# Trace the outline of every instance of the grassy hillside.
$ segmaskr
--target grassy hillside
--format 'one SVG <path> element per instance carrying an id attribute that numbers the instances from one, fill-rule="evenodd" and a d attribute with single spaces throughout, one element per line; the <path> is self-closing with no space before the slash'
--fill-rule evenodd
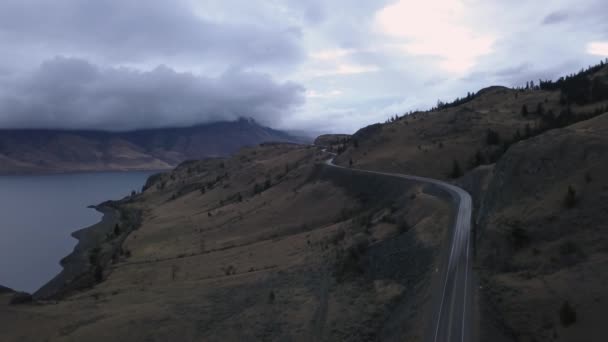
<path id="1" fill-rule="evenodd" d="M 486 337 L 494 339 L 496 330 L 491 327 L 499 327 L 505 340 L 568 341 L 578 340 L 601 341 L 607 332 L 602 316 L 608 296 L 606 289 L 608 282 L 608 201 L 608 113 L 563 129 L 554 130 L 512 146 L 496 166 L 480 211 L 478 260 L 483 287 L 484 308 L 489 314 L 483 315 Z"/>
<path id="2" fill-rule="evenodd" d="M 602 341 L 607 332 L 601 313 L 606 301 L 608 254 L 606 248 L 608 236 L 607 222 L 608 170 L 608 67 L 602 64 L 576 74 L 529 89 L 487 88 L 456 102 L 425 112 L 416 113 L 365 128 L 354 134 L 338 158 L 340 164 L 365 169 L 388 170 L 452 180 L 472 193 L 476 208 L 475 253 L 480 286 L 478 296 L 481 340 L 504 341 Z"/>
<path id="3" fill-rule="evenodd" d="M 400 340 L 405 336 L 412 341 L 420 341 L 428 320 L 431 288 L 437 275 L 434 271 L 439 265 L 439 255 L 452 214 L 451 203 L 428 188 L 400 180 L 388 180 L 345 170 L 330 168 L 319 163 L 329 157 L 315 147 L 271 144 L 243 150 L 232 158 L 186 162 L 170 172 L 151 177 L 142 193 L 114 204 L 125 210 L 142 211 L 142 225 L 134 230 L 121 224 L 118 234 L 110 233 L 101 246 L 88 251 L 97 283 L 91 288 L 85 288 L 63 295 L 59 301 L 43 301 L 33 305 L 5 306 L 12 294 L 0 295 L 0 321 L 11 329 L 0 329 L 0 340 L 38 341 L 41 335 L 54 341 L 73 340 L 102 341 L 111 340 L 200 340 L 223 341 L 262 340 Z M 115 239 L 121 239 L 128 234 L 120 250 L 110 248 Z"/>
<path id="4" fill-rule="evenodd" d="M 564 92 L 559 90 L 523 89 L 516 90 L 503 87 L 489 87 L 463 100 L 456 101 L 457 105 L 443 105 L 441 109 L 436 109 L 426 112 L 418 112 L 401 117 L 388 123 L 372 125 L 362 129 L 353 135 L 351 141 L 337 160 L 341 165 L 348 165 L 352 163 L 353 167 L 387 171 L 397 171 L 410 174 L 434 177 L 439 179 L 458 178 L 461 174 L 454 171 L 456 162 L 462 172 L 466 171 L 483 164 L 494 164 L 513 143 L 542 133 L 552 128 L 563 127 L 573 123 L 608 111 L 608 95 L 597 100 L 579 103 L 565 99 Z M 585 74 L 580 77 L 608 85 L 608 67 L 603 66 L 590 75 Z"/>

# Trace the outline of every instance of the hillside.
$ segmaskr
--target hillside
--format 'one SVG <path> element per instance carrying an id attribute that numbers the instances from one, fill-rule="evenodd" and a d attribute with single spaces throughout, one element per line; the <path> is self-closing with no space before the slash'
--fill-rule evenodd
<path id="1" fill-rule="evenodd" d="M 98 131 L 25 130 L 0 130 L 0 174 L 45 173 L 83 171 L 138 170 L 154 170 L 169 169 L 186 160 L 225 156 L 235 152 L 245 146 L 253 146 L 263 142 L 275 141 L 279 142 L 299 142 L 302 138 L 295 138 L 285 133 L 262 126 L 251 120 L 243 119 L 233 122 L 221 122 L 191 127 L 156 129 L 114 133 Z"/>
<path id="2" fill-rule="evenodd" d="M 512 89 L 504 87 L 488 87 L 466 98 L 455 101 L 455 105 L 448 105 L 425 112 L 417 112 L 394 119 L 387 123 L 368 126 L 356 132 L 337 160 L 341 165 L 349 165 L 352 160 L 353 167 L 376 170 L 400 172 L 443 179 L 451 178 L 456 162 L 462 172 L 480 165 L 495 163 L 513 143 L 539 134 L 553 128 L 563 127 L 583 119 L 608 111 L 608 67 L 602 65 L 597 67 L 591 75 L 580 75 L 592 85 L 600 81 L 602 93 L 585 101 L 580 101 L 578 91 L 569 90 L 574 93 L 569 100 L 554 85 L 531 89 Z M 594 92 L 588 88 L 589 95 Z"/>
<path id="3" fill-rule="evenodd" d="M 602 341 L 607 332 L 601 313 L 608 299 L 605 290 L 608 261 L 606 248 L 608 236 L 607 221 L 608 127 L 608 67 L 602 64 L 574 75 L 530 89 L 487 88 L 452 104 L 426 112 L 418 112 L 364 128 L 353 135 L 346 145 L 335 147 L 340 152 L 339 163 L 357 168 L 399 172 L 452 180 L 472 193 L 476 209 L 475 251 L 476 267 L 481 286 L 477 296 L 480 321 L 480 341 Z"/>
<path id="4" fill-rule="evenodd" d="M 65 285 L 58 291 L 42 291 L 36 294 L 37 305 L 7 305 L 13 294 L 0 295 L 0 319 L 9 329 L 0 329 L 0 340 L 36 341 L 43 335 L 52 341 L 75 340 L 99 341 L 116 340 L 199 340 L 222 341 L 265 340 L 332 340 L 355 341 L 370 340 L 399 341 L 405 336 L 411 341 L 421 341 L 430 316 L 431 291 L 438 275 L 434 270 L 440 266 L 440 255 L 453 211 L 447 197 L 428 187 L 403 180 L 385 179 L 322 165 L 329 155 L 311 146 L 267 144 L 259 147 L 245 149 L 230 158 L 185 162 L 172 171 L 151 177 L 142 193 L 104 206 L 117 209 L 121 218 L 118 232 L 111 226 L 90 233 L 89 244 L 80 248 L 68 260 L 89 265 L 82 275 L 57 280 Z M 132 214 L 141 212 L 141 224 L 133 225 Z"/>
<path id="5" fill-rule="evenodd" d="M 550 340 L 569 341 L 602 341 L 607 331 L 602 319 L 608 299 L 606 288 L 608 281 L 608 183 L 608 113 L 598 117 L 562 129 L 554 130 L 512 146 L 496 165 L 480 211 L 478 261 L 482 275 L 486 315 L 482 325 L 487 327 L 487 337 L 497 341 L 496 331 L 500 331 L 504 340 L 523 339 L 542 341 Z"/>

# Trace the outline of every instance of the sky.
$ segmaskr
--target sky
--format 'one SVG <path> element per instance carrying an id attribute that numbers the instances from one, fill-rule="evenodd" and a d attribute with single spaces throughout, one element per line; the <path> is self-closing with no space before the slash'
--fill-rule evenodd
<path id="1" fill-rule="evenodd" d="M 248 117 L 275 128 L 306 131 L 351 133 L 362 127 L 411 110 L 431 108 L 439 100 L 447 101 L 491 85 L 519 86 L 530 80 L 553 79 L 596 63 L 608 57 L 608 3 L 604 0 L 564 0 L 542 1 L 514 0 L 309 0 L 171 0 L 1 0 L 0 8 L 0 128 L 45 128 L 123 130 L 183 126 Z"/>

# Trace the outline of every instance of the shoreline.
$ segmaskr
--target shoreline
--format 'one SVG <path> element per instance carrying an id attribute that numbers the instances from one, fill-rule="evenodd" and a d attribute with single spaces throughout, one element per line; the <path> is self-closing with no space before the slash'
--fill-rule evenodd
<path id="1" fill-rule="evenodd" d="M 60 260 L 60 264 L 62 268 L 61 272 L 51 279 L 32 294 L 33 298 L 37 300 L 51 299 L 64 296 L 73 291 L 94 285 L 92 274 L 93 269 L 90 260 L 90 254 L 92 250 L 99 247 L 107 238 L 107 234 L 111 232 L 116 224 L 120 224 L 120 212 L 116 209 L 108 206 L 103 203 L 99 205 L 88 206 L 103 214 L 100 221 L 90 226 L 74 231 L 70 235 L 78 241 L 72 252 Z"/>
<path id="2" fill-rule="evenodd" d="M 156 168 L 150 169 L 146 168 L 138 169 L 111 169 L 89 170 L 88 169 L 82 170 L 69 170 L 47 171 L 28 171 L 8 172 L 4 172 L 0 171 L 0 177 L 30 177 L 47 176 L 66 175 L 79 174 L 102 173 L 119 173 L 142 172 L 159 173 L 166 172 L 173 169 L 175 167 L 168 167 L 170 168 L 160 169 Z"/>

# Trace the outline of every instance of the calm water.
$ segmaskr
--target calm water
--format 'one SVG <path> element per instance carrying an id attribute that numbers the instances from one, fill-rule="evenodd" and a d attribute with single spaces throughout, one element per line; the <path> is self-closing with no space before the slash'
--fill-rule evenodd
<path id="1" fill-rule="evenodd" d="M 71 252 L 77 241 L 69 235 L 74 231 L 89 226 L 100 221 L 102 215 L 95 210 L 86 207 L 111 199 L 120 199 L 134 190 L 139 190 L 151 172 L 108 172 L 104 173 L 88 173 L 42 176 L 0 176 L 0 284 L 17 290 L 33 292 L 61 271 L 59 260 Z"/>

